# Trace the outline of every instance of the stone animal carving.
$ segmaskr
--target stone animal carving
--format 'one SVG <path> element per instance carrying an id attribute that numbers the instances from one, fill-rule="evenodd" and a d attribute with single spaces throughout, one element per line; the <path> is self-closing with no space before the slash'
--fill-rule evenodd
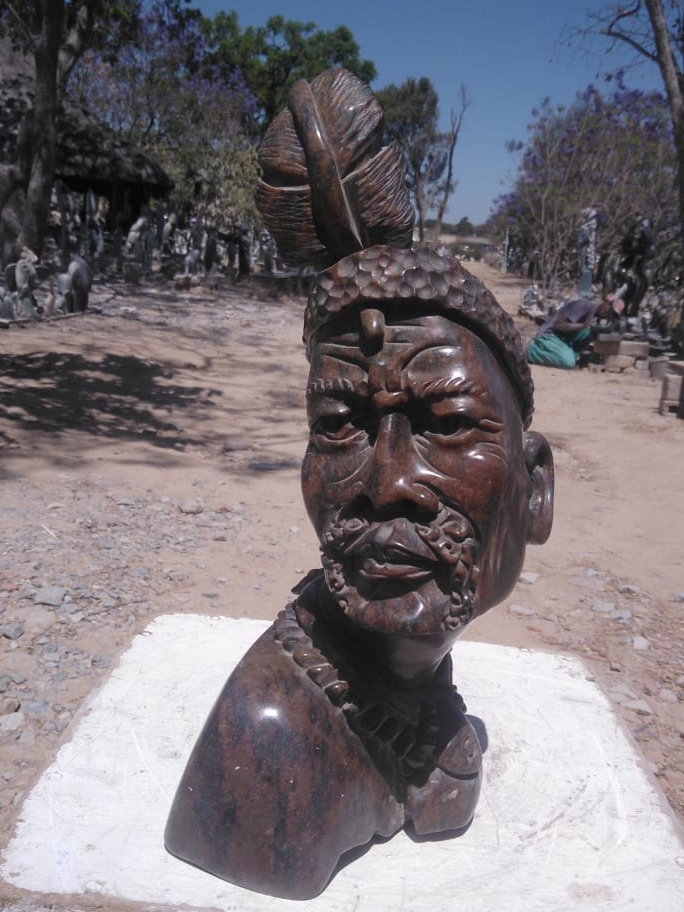
<path id="1" fill-rule="evenodd" d="M 173 251 L 173 237 L 177 222 L 177 217 L 175 213 L 171 213 L 165 221 L 162 230 L 161 253 L 166 256 L 171 255 Z"/>
<path id="2" fill-rule="evenodd" d="M 125 247 L 125 255 L 139 258 L 141 266 L 144 270 L 150 270 L 152 263 L 152 256 L 155 234 L 155 229 L 149 207 L 144 206 L 140 215 L 130 228 L 127 237 Z"/>
<path id="3" fill-rule="evenodd" d="M 92 283 L 92 271 L 86 260 L 78 256 L 73 256 L 66 272 L 59 274 L 55 277 L 54 309 L 68 313 L 86 312 Z"/>
<path id="4" fill-rule="evenodd" d="M 13 308 L 16 319 L 34 319 L 38 316 L 39 310 L 35 294 L 36 287 L 49 275 L 49 270 L 45 267 L 38 263 L 38 256 L 29 248 L 23 247 L 18 262 L 9 265 L 5 271 L 5 279 L 8 290 L 13 294 Z"/>
<path id="5" fill-rule="evenodd" d="M 264 219 L 286 261 L 294 267 L 313 261 L 320 268 L 305 313 L 304 335 L 310 369 L 306 395 L 310 437 L 302 469 L 303 498 L 320 543 L 323 566 L 311 572 L 269 630 L 251 647 L 224 686 L 189 759 L 170 812 L 164 839 L 170 852 L 222 878 L 251 889 L 291 899 L 310 899 L 324 889 L 344 852 L 409 825 L 421 836 L 463 830 L 474 814 L 481 783 L 481 747 L 452 681 L 451 646 L 471 621 L 506 597 L 518 579 L 527 542 L 543 542 L 551 531 L 553 464 L 548 442 L 529 428 L 533 409 L 533 388 L 521 341 L 510 318 L 481 283 L 453 259 L 411 245 L 412 216 L 398 149 L 381 145 L 382 113 L 369 88 L 342 69 L 294 85 L 285 111 L 276 118 L 263 139 L 258 200 Z"/>
<path id="6" fill-rule="evenodd" d="M 198 275 L 200 258 L 201 253 L 199 249 L 192 249 L 184 257 L 184 276 Z"/>
<path id="7" fill-rule="evenodd" d="M 16 317 L 14 307 L 14 298 L 11 292 L 3 288 L 0 288 L 0 318 L 7 320 L 14 320 Z"/>

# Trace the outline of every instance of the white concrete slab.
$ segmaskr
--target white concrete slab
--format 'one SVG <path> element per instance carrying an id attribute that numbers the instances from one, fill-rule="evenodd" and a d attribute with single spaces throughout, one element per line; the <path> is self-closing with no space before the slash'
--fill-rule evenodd
<path id="1" fill-rule="evenodd" d="M 321 896 L 305 905 L 318 912 L 406 912 L 518 910 L 680 912 L 684 907 L 684 844 L 681 831 L 604 698 L 580 662 L 542 653 L 463 642 L 454 651 L 458 682 L 472 713 L 484 719 L 490 743 L 485 755 L 485 785 L 475 821 L 463 838 L 416 844 L 402 833 L 370 850 L 340 872 Z M 174 790 L 196 735 L 231 668 L 266 625 L 261 622 L 171 614 L 157 619 L 132 645 L 23 806 L 21 822 L 4 855 L 0 873 L 10 884 L 33 891 L 66 895 L 91 893 L 121 900 L 246 912 L 292 910 L 293 902 L 261 896 L 225 883 L 167 855 L 161 837 Z"/>

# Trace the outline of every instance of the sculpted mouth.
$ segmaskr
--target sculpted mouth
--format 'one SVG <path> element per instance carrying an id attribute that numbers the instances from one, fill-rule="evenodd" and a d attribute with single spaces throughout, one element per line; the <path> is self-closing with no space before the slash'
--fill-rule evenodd
<path id="1" fill-rule="evenodd" d="M 415 534 L 409 535 L 405 529 L 402 538 L 395 536 L 374 535 L 359 546 L 353 558 L 360 577 L 369 580 L 386 580 L 412 582 L 420 581 L 433 576 L 438 567 L 437 557 Z"/>
<path id="2" fill-rule="evenodd" d="M 435 565 L 429 566 L 419 564 L 398 562 L 380 562 L 370 557 L 364 560 L 358 571 L 362 578 L 368 580 L 386 580 L 412 582 L 418 582 L 434 576 Z"/>

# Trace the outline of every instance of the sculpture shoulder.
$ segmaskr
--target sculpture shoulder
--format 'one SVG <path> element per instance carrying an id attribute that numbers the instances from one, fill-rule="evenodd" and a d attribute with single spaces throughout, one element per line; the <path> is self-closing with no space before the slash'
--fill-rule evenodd
<path id="1" fill-rule="evenodd" d="M 170 852 L 229 881 L 256 890 L 293 899 L 311 898 L 324 888 L 343 852 L 369 841 L 375 834 L 390 835 L 403 824 L 403 809 L 369 758 L 357 736 L 348 727 L 343 713 L 311 675 L 330 673 L 324 664 L 306 664 L 314 657 L 308 639 L 299 635 L 297 625 L 283 624 L 283 616 L 253 644 L 228 679 L 203 728 L 180 783 L 164 834 Z"/>

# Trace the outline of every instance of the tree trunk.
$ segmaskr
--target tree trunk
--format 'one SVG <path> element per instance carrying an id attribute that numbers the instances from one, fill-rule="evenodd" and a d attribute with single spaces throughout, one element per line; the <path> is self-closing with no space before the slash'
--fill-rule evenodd
<path id="1" fill-rule="evenodd" d="M 44 5 L 41 32 L 34 51 L 35 69 L 35 89 L 33 110 L 28 113 L 22 126 L 26 131 L 26 142 L 17 151 L 17 163 L 21 172 L 27 176 L 26 203 L 22 225 L 21 244 L 27 246 L 40 257 L 42 253 L 48 221 L 51 193 L 54 177 L 56 134 L 55 123 L 58 103 L 57 80 L 59 51 L 63 33 L 64 11 L 64 0 L 54 1 Z"/>
<path id="2" fill-rule="evenodd" d="M 454 189 L 453 174 L 453 158 L 456 145 L 459 137 L 464 115 L 470 103 L 468 97 L 466 87 L 462 83 L 461 88 L 461 108 L 457 116 L 452 109 L 450 116 L 450 130 L 447 136 L 447 173 L 444 187 L 438 207 L 435 226 L 435 241 L 438 242 L 442 229 L 443 221 L 449 198 Z"/>
<path id="3" fill-rule="evenodd" d="M 674 141 L 677 154 L 677 179 L 679 206 L 680 244 L 681 257 L 684 263 L 684 75 L 679 72 L 671 43 L 666 19 L 661 0 L 645 0 L 648 13 L 655 41 L 657 61 L 667 94 L 673 128 Z"/>

